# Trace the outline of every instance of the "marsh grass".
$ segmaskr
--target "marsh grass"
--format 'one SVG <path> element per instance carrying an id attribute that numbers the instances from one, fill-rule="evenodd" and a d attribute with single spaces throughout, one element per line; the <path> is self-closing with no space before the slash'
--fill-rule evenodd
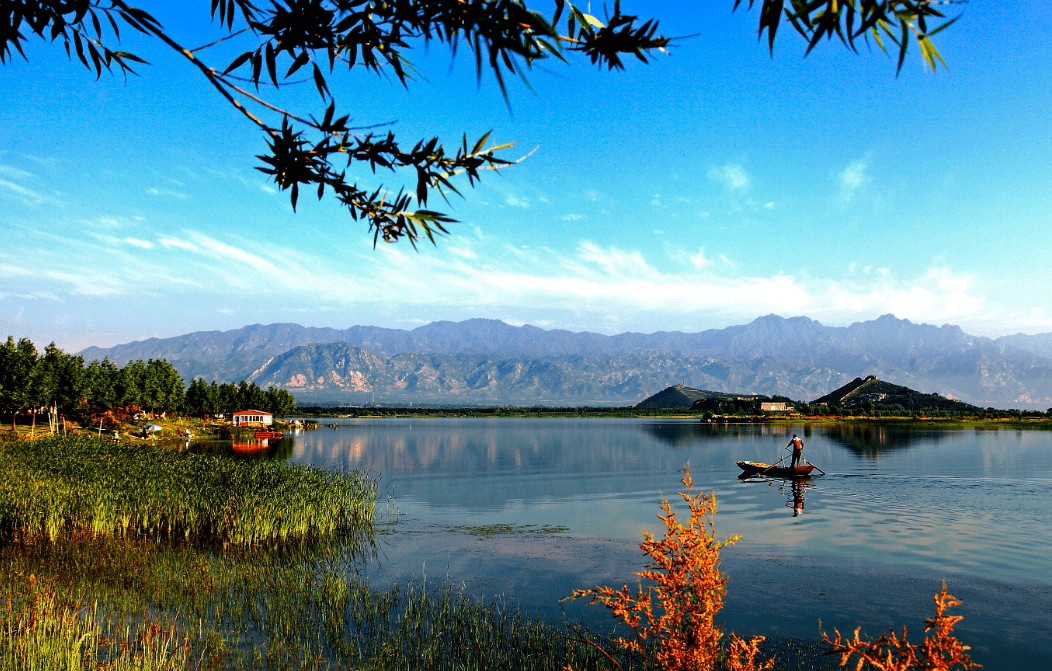
<path id="1" fill-rule="evenodd" d="M 34 441 L 6 440 L 0 443 L 0 532 L 7 536 L 57 538 L 63 533 L 89 533 L 96 537 L 135 536 L 207 539 L 238 545 L 280 543 L 329 536 L 372 525 L 377 481 L 358 472 L 342 473 L 266 460 L 233 460 L 216 455 L 172 452 L 141 444 L 120 444 L 88 437 L 52 437 Z"/>
<path id="2" fill-rule="evenodd" d="M 550 669 L 567 662 L 585 670 L 607 668 L 598 647 L 583 630 L 569 637 L 565 628 L 553 627 L 503 607 L 467 598 L 450 586 L 404 585 L 377 591 L 358 578 L 361 566 L 374 552 L 376 481 L 360 474 L 338 474 L 274 462 L 165 451 L 145 444 L 122 445 L 92 438 L 58 437 L 28 442 L 15 440 L 0 442 L 0 671 L 101 670 L 384 669 L 431 668 L 482 669 Z"/>
<path id="3" fill-rule="evenodd" d="M 277 669 L 554 669 L 567 662 L 585 670 L 609 667 L 588 632 L 545 625 L 499 603 L 485 603 L 465 597 L 450 585 L 401 585 L 378 591 L 355 577 L 355 569 L 371 550 L 369 543 L 345 541 L 307 548 L 257 549 L 217 548 L 206 550 L 190 544 L 129 537 L 101 539 L 88 536 L 0 546 L 0 671 L 59 669 L 220 670 Z"/>

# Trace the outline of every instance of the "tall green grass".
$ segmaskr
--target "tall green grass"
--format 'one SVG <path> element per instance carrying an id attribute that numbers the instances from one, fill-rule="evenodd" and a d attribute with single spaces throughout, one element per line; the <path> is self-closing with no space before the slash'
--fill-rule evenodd
<path id="1" fill-rule="evenodd" d="M 347 540 L 306 551 L 303 547 L 203 549 L 187 543 L 135 538 L 61 538 L 55 543 L 42 538 L 28 543 L 0 545 L 0 671 L 33 671 L 106 669 L 148 671 L 336 670 L 461 669 L 466 671 L 551 670 L 568 663 L 583 671 L 613 668 L 597 647 L 603 643 L 586 632 L 543 624 L 497 603 L 485 603 L 463 596 L 450 586 L 410 585 L 377 590 L 355 576 L 354 567 L 369 547 Z"/>
<path id="2" fill-rule="evenodd" d="M 88 533 L 96 537 L 139 536 L 211 539 L 237 546 L 302 540 L 329 536 L 373 525 L 377 481 L 359 472 L 342 473 L 266 460 L 235 460 L 214 455 L 171 452 L 141 444 L 118 444 L 90 437 L 55 437 L 31 441 L 10 440 L 0 443 L 0 533 L 21 538 L 45 537 L 53 541 L 64 533 Z"/>

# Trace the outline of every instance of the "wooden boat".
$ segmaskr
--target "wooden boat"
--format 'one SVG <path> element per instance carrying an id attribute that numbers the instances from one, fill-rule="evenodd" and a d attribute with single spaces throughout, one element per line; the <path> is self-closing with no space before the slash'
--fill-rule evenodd
<path id="1" fill-rule="evenodd" d="M 773 477 L 785 478 L 806 477 L 816 468 L 810 464 L 802 464 L 795 467 L 774 465 L 750 461 L 738 461 L 737 464 L 743 471 L 742 476 L 763 475 Z"/>
<path id="2" fill-rule="evenodd" d="M 283 437 L 283 432 L 275 430 L 255 430 L 255 439 L 279 439 Z"/>

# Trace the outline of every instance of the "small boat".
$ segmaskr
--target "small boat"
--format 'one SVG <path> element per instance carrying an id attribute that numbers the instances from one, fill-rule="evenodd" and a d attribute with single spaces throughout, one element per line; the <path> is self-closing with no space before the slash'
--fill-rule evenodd
<path id="1" fill-rule="evenodd" d="M 256 430 L 255 435 L 256 439 L 279 439 L 283 437 L 283 432 L 275 430 Z"/>
<path id="2" fill-rule="evenodd" d="M 743 471 L 742 476 L 762 475 L 783 478 L 806 477 L 816 468 L 810 464 L 803 464 L 793 467 L 787 466 L 771 465 L 759 462 L 747 461 L 738 461 L 737 464 Z"/>

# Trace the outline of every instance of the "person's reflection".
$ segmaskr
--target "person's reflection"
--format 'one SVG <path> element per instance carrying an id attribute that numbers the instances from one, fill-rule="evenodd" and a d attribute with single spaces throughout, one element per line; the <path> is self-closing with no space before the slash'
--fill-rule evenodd
<path id="1" fill-rule="evenodd" d="M 786 507 L 792 507 L 794 517 L 798 517 L 803 513 L 804 503 L 804 490 L 810 485 L 802 479 L 797 478 L 791 481 L 791 497 L 787 498 Z"/>

